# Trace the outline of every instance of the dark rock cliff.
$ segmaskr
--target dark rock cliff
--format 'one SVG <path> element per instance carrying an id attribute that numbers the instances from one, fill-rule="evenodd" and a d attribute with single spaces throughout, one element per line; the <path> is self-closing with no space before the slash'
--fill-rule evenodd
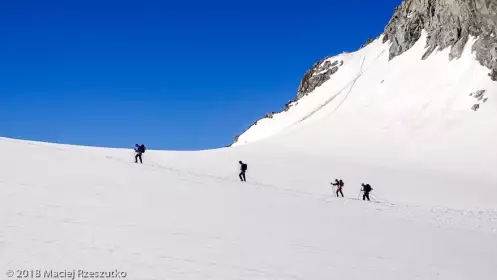
<path id="1" fill-rule="evenodd" d="M 478 61 L 483 65 L 490 69 L 490 76 L 494 81 L 497 77 L 497 29 L 497 0 L 405 0 L 400 6 L 396 8 L 393 17 L 385 28 L 383 41 L 392 43 L 390 50 L 390 60 L 408 50 L 419 40 L 422 30 L 426 31 L 428 35 L 426 44 L 427 50 L 422 59 L 428 58 L 433 51 L 437 49 L 451 48 L 449 59 L 459 58 L 468 41 L 470 35 L 478 38 L 473 46 L 473 50 Z"/>

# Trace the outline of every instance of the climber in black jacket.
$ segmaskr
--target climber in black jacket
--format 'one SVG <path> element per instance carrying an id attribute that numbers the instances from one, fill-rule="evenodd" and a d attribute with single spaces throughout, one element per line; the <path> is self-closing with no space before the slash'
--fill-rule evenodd
<path id="1" fill-rule="evenodd" d="M 335 179 L 335 183 L 332 183 L 333 186 L 337 186 L 336 195 L 338 197 L 339 197 L 339 193 L 344 197 L 342 190 L 343 186 L 344 186 L 344 182 L 340 179 L 341 180 Z"/>
<path id="2" fill-rule="evenodd" d="M 364 200 L 368 199 L 366 200 L 370 201 L 369 194 L 373 189 L 369 184 L 364 184 L 363 182 L 361 191 L 363 191 L 363 200 Z"/>
<path id="3" fill-rule="evenodd" d="M 241 161 L 239 161 L 239 163 L 241 166 L 240 171 L 241 169 L 240 175 L 239 173 L 239 177 L 242 182 L 246 182 L 246 176 L 245 176 L 247 168 L 247 164 L 246 164 Z"/>

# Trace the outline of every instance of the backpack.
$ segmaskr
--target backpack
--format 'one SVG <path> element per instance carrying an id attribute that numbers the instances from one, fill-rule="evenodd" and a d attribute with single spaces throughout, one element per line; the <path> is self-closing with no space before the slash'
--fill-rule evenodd
<path id="1" fill-rule="evenodd" d="M 145 153 L 146 149 L 145 145 L 143 143 L 139 148 L 139 150 L 143 153 Z"/>
<path id="2" fill-rule="evenodd" d="M 244 163 L 244 165 L 243 163 L 241 169 L 244 171 L 246 171 L 248 166 L 246 166 L 248 165 Z"/>

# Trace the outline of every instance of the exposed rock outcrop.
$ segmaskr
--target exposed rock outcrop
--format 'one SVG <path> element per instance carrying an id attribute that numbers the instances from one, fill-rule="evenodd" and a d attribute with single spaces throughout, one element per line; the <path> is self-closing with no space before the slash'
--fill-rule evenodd
<path id="1" fill-rule="evenodd" d="M 368 38 L 365 44 L 360 47 L 360 49 L 361 49 L 367 46 L 373 42 L 374 40 L 372 38 Z"/>
<path id="2" fill-rule="evenodd" d="M 273 118 L 274 114 L 278 113 L 276 112 L 270 112 L 266 114 L 264 118 Z"/>
<path id="3" fill-rule="evenodd" d="M 329 57 L 325 58 L 326 59 L 321 60 L 314 65 L 305 75 L 301 81 L 298 91 L 296 100 L 298 100 L 324 83 L 330 79 L 331 75 L 335 74 L 339 69 L 340 66 L 343 65 L 343 61 L 340 62 L 337 60 L 333 62 L 329 61 Z"/>
<path id="4" fill-rule="evenodd" d="M 285 112 L 289 110 L 292 106 L 295 101 L 296 103 L 296 100 L 291 100 L 287 102 L 284 107 L 283 111 L 285 111 Z"/>
<path id="5" fill-rule="evenodd" d="M 478 91 L 471 93 L 470 92 L 470 96 L 475 98 L 477 101 L 471 108 L 472 110 L 477 111 L 483 103 L 485 103 L 488 99 L 489 98 L 485 96 L 486 90 L 478 90 Z"/>
<path id="6" fill-rule="evenodd" d="M 478 38 L 473 47 L 477 60 L 491 70 L 490 76 L 493 80 L 497 80 L 497 31 L 497 1 L 493 0 L 405 0 L 395 11 L 394 15 L 385 29 L 383 40 L 392 42 L 390 50 L 390 60 L 410 49 L 420 38 L 423 29 L 429 34 L 426 43 L 427 50 L 422 59 L 427 59 L 434 50 L 439 49 L 451 48 L 449 59 L 460 58 L 470 35 Z"/>

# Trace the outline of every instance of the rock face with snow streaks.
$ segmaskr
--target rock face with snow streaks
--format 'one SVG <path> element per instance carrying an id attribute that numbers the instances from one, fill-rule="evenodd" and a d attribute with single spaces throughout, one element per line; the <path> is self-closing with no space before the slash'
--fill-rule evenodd
<path id="1" fill-rule="evenodd" d="M 331 62 L 328 57 L 316 63 L 305 75 L 301 81 L 297 94 L 297 100 L 303 97 L 330 79 L 330 77 L 338 71 L 342 63 L 337 60 Z"/>
<path id="2" fill-rule="evenodd" d="M 419 39 L 423 29 L 429 34 L 426 44 L 427 50 L 422 58 L 425 59 L 437 49 L 451 48 L 449 59 L 459 58 L 471 35 L 478 38 L 473 47 L 477 60 L 483 65 L 490 69 L 490 76 L 493 80 L 497 79 L 497 30 L 497 1 L 493 0 L 407 0 L 395 9 L 395 13 L 385 29 L 383 41 L 392 43 L 390 50 L 390 60 L 400 55 L 411 48 Z"/>

